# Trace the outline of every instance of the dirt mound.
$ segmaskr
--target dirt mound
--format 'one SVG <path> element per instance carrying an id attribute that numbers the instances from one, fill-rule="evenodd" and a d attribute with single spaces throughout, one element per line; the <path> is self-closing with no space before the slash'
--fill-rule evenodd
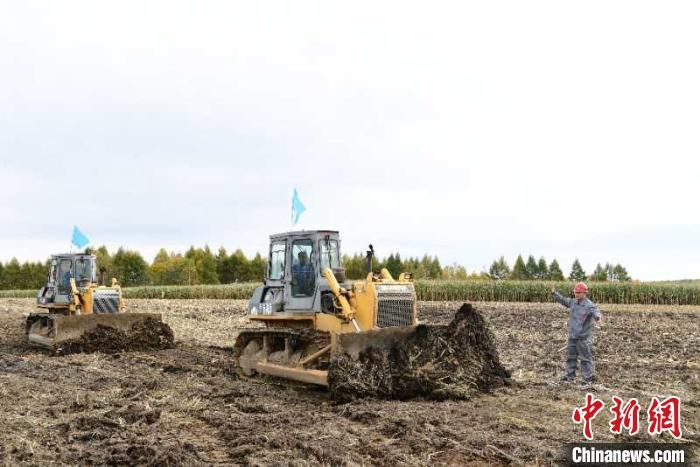
<path id="1" fill-rule="evenodd" d="M 361 352 L 357 360 L 343 353 L 332 360 L 329 370 L 329 382 L 332 399 L 337 402 L 346 402 L 357 398 L 372 397 L 387 399 L 406 399 L 418 397 L 433 399 L 467 399 L 477 392 L 486 392 L 509 383 L 510 374 L 500 363 L 493 335 L 483 317 L 469 304 L 464 304 L 456 313 L 452 322 L 444 326 L 420 325 L 408 336 L 386 348 L 370 347 Z"/>
<path id="2" fill-rule="evenodd" d="M 165 349 L 174 347 L 174 334 L 170 326 L 163 322 L 152 318 L 147 319 L 133 324 L 131 329 L 131 333 L 129 336 L 130 342 L 127 350 L 140 350 Z"/>
<path id="3" fill-rule="evenodd" d="M 64 342 L 57 348 L 56 353 L 60 355 L 95 352 L 110 353 L 116 353 L 124 351 L 140 351 L 166 349 L 174 347 L 174 334 L 171 328 L 165 323 L 153 318 L 147 319 L 134 323 L 128 333 L 122 330 L 112 327 L 99 325 L 93 329 L 82 334 L 80 338 Z"/>

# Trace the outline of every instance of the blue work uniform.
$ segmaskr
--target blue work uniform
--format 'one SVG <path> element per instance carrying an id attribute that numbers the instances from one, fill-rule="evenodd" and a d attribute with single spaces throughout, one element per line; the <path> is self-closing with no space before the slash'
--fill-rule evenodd
<path id="1" fill-rule="evenodd" d="M 598 320 L 602 317 L 599 310 L 588 297 L 581 300 L 565 297 L 556 291 L 553 295 L 554 300 L 568 308 L 570 315 L 568 325 L 568 340 L 567 349 L 566 372 L 565 377 L 572 379 L 575 377 L 578 359 L 580 359 L 583 378 L 585 382 L 590 382 L 594 375 L 594 364 L 592 352 L 592 334 L 593 320 Z"/>
<path id="2" fill-rule="evenodd" d="M 64 292 L 71 293 L 72 291 L 70 280 L 72 276 L 71 272 L 70 271 L 66 271 L 63 276 L 62 280 L 63 290 Z"/>
<path id="3" fill-rule="evenodd" d="M 304 264 L 298 263 L 292 266 L 292 276 L 294 280 L 293 285 L 293 295 L 298 296 L 309 296 L 313 295 L 314 289 L 314 269 L 312 265 L 308 263 Z"/>

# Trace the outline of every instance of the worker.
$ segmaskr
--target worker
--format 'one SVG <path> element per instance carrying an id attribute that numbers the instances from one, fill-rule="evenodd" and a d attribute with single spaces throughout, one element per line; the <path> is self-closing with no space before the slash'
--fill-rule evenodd
<path id="1" fill-rule="evenodd" d="M 594 320 L 602 326 L 602 317 L 600 311 L 587 296 L 588 288 L 584 282 L 578 282 L 574 288 L 574 299 L 565 297 L 558 292 L 556 288 L 552 288 L 553 299 L 568 308 L 570 313 L 568 324 L 568 336 L 566 369 L 562 382 L 574 382 L 578 361 L 580 358 L 584 387 L 590 386 L 594 379 L 594 364 L 592 352 L 592 325 Z"/>
<path id="2" fill-rule="evenodd" d="M 292 273 L 294 289 L 294 295 L 301 296 L 309 296 L 313 294 L 314 286 L 314 275 L 313 266 L 309 263 L 307 251 L 300 251 L 298 255 L 298 261 L 292 265 Z"/>
<path id="3" fill-rule="evenodd" d="M 63 274 L 63 284 L 66 290 L 71 290 L 70 280 L 72 276 L 70 269 Z"/>

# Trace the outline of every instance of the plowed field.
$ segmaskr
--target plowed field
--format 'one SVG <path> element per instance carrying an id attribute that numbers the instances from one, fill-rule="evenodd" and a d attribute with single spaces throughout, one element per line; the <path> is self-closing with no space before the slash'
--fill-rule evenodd
<path id="1" fill-rule="evenodd" d="M 581 427 L 570 420 L 573 407 L 582 405 L 586 392 L 575 385 L 560 385 L 566 339 L 566 309 L 554 304 L 474 303 L 491 324 L 502 364 L 512 373 L 514 384 L 466 401 L 395 401 L 363 400 L 334 405 L 322 389 L 270 379 L 240 380 L 234 373 L 229 351 L 238 330 L 249 326 L 243 314 L 246 302 L 223 300 L 130 300 L 130 311 L 161 313 L 176 335 L 176 348 L 151 352 L 96 353 L 54 356 L 24 344 L 23 315 L 33 310 L 33 299 L 2 299 L 0 305 L 0 463 L 42 465 L 123 464 L 152 465 L 230 465 L 234 464 L 349 465 L 424 465 L 431 464 L 476 465 L 550 465 L 562 462 L 565 442 L 582 440 Z M 694 307 L 602 306 L 606 324 L 596 331 L 594 346 L 598 376 L 595 393 L 606 403 L 605 411 L 594 420 L 595 440 L 615 440 L 607 428 L 612 394 L 626 399 L 637 397 L 645 410 L 650 397 L 675 395 L 681 397 L 683 438 L 695 444 L 700 442 L 700 310 Z M 461 303 L 420 303 L 421 321 L 447 323 Z M 650 435 L 640 434 L 619 440 L 650 441 Z M 640 420 L 643 433 L 646 429 L 645 413 Z M 659 440 L 671 441 L 667 432 Z"/>

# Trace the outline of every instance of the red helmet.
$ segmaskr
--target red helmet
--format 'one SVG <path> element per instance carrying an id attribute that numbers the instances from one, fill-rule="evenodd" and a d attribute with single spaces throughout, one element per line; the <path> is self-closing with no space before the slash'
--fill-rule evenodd
<path id="1" fill-rule="evenodd" d="M 588 292 L 588 288 L 585 283 L 581 282 L 580 282 L 576 284 L 574 288 L 574 293 L 586 293 Z"/>

